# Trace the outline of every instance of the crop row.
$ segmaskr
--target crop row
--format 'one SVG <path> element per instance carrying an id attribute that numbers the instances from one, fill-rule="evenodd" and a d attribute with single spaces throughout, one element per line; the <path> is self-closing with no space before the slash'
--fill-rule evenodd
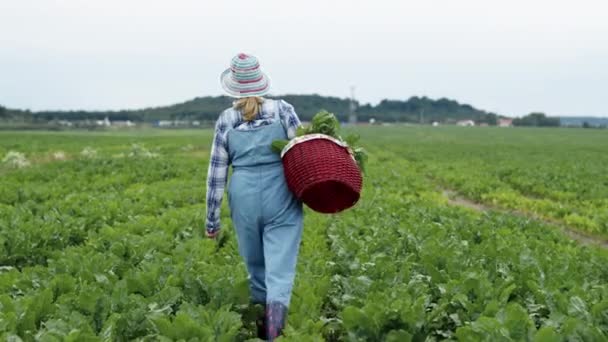
<path id="1" fill-rule="evenodd" d="M 608 163 L 608 139 L 604 131 L 588 132 L 580 130 L 556 129 L 507 129 L 493 128 L 473 130 L 460 128 L 397 128 L 383 130 L 382 134 L 376 130 L 363 130 L 364 137 L 374 140 L 395 154 L 395 158 L 404 159 L 414 163 L 414 167 L 425 177 L 433 179 L 437 186 L 455 191 L 471 200 L 516 211 L 558 222 L 602 238 L 608 237 L 608 174 L 605 167 Z"/>
<path id="2" fill-rule="evenodd" d="M 528 179 L 539 187 L 534 177 L 527 178 L 515 162 L 492 165 L 493 157 L 476 141 L 488 142 L 487 137 L 462 137 L 453 132 L 436 133 L 401 128 L 380 133 L 372 129 L 362 132 L 364 145 L 368 146 L 371 154 L 362 200 L 355 209 L 333 217 L 306 212 L 304 234 L 285 340 L 292 341 L 409 341 L 459 340 L 466 341 L 516 341 L 606 340 L 608 331 L 608 252 L 578 245 L 538 221 L 492 212 L 480 213 L 449 206 L 436 187 L 439 180 L 476 199 L 476 178 L 491 184 L 508 184 L 510 191 L 521 191 L 516 179 Z M 139 154 L 129 158 L 132 136 L 97 135 L 92 144 L 101 152 L 93 159 L 77 154 L 83 147 L 49 134 L 31 150 L 32 156 L 61 148 L 73 154 L 69 160 L 32 165 L 21 170 L 4 170 L 0 185 L 0 339 L 19 338 L 25 341 L 242 340 L 254 337 L 254 315 L 261 308 L 249 305 L 245 270 L 238 252 L 226 206 L 223 210 L 223 235 L 217 242 L 201 238 L 207 149 L 182 148 L 198 144 L 188 135 L 139 137 L 157 156 L 149 158 Z M 537 191 L 525 197 L 569 203 L 567 197 L 549 195 L 557 190 Z M 580 194 L 590 201 L 604 198 L 601 185 L 594 192 Z M 580 192 L 573 186 L 551 184 L 566 193 Z M 510 148 L 500 145 L 500 154 L 516 156 Z M 572 200 L 573 210 L 581 210 L 586 203 Z M 11 142 L 10 148 L 26 148 L 24 141 Z M 581 170 L 596 170 L 591 162 Z M 595 223 L 596 217 L 580 214 Z M 551 170 L 543 171 L 550 178 Z"/>
<path id="3" fill-rule="evenodd" d="M 196 158 L 161 156 L 154 158 L 121 158 L 99 155 L 94 158 L 79 157 L 71 160 L 33 165 L 25 169 L 7 171 L 0 181 L 0 339 L 18 338 L 27 341 L 162 340 L 193 339 L 203 341 L 216 338 L 221 341 L 243 340 L 255 336 L 254 316 L 260 308 L 249 305 L 245 271 L 235 245 L 236 241 L 227 211 L 223 210 L 224 233 L 219 241 L 206 240 L 201 235 L 204 219 L 204 177 L 207 161 Z M 301 249 L 298 277 L 293 296 L 288 334 L 298 340 L 320 338 L 324 324 L 321 312 L 329 290 L 328 255 L 324 230 L 326 217 L 309 215 L 306 222 L 308 228 Z"/>
<path id="4" fill-rule="evenodd" d="M 582 248 L 550 227 L 519 217 L 494 213 L 479 213 L 461 208 L 446 206 L 445 200 L 435 190 L 433 184 L 415 171 L 415 166 L 378 149 L 372 155 L 385 161 L 381 166 L 372 161 L 370 182 L 363 204 L 356 209 L 336 219 L 330 224 L 328 233 L 336 260 L 333 292 L 340 295 L 333 298 L 340 322 L 341 338 L 352 341 L 384 340 L 397 341 L 459 340 L 464 341 L 555 341 L 566 340 L 600 341 L 608 337 L 608 252 L 594 248 Z"/>

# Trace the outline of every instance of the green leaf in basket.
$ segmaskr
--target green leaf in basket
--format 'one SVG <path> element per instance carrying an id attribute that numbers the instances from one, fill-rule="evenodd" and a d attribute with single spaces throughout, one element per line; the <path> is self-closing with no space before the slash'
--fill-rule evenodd
<path id="1" fill-rule="evenodd" d="M 340 128 L 340 125 L 338 120 L 333 113 L 328 112 L 324 110 L 320 110 L 312 119 L 312 125 L 311 130 L 315 133 L 319 133 L 331 136 L 337 139 Z"/>
<path id="2" fill-rule="evenodd" d="M 296 134 L 297 137 L 300 137 L 304 135 L 309 134 L 309 129 L 303 126 L 299 126 L 297 129 Z"/>
<path id="3" fill-rule="evenodd" d="M 354 133 L 350 133 L 342 140 L 345 142 L 351 147 L 353 147 L 357 144 L 360 139 L 360 137 L 358 134 Z"/>
<path id="4" fill-rule="evenodd" d="M 288 144 L 288 140 L 276 140 L 272 142 L 271 147 L 274 152 L 280 154 L 284 147 Z"/>
<path id="5" fill-rule="evenodd" d="M 359 147 L 360 148 L 355 148 L 353 151 L 354 157 L 359 167 L 362 172 L 365 172 L 365 165 L 367 161 L 368 157 L 367 153 L 364 149 Z"/>

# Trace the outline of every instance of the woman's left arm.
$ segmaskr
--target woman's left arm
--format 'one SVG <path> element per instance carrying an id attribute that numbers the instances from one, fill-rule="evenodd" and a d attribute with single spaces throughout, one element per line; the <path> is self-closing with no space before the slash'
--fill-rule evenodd
<path id="1" fill-rule="evenodd" d="M 209 236 L 216 234 L 220 229 L 220 217 L 221 205 L 227 180 L 227 176 L 229 163 L 229 157 L 226 138 L 225 134 L 227 126 L 220 117 L 216 125 L 213 143 L 211 151 L 207 179 L 207 184 L 206 203 L 207 207 L 206 224 L 206 231 Z"/>

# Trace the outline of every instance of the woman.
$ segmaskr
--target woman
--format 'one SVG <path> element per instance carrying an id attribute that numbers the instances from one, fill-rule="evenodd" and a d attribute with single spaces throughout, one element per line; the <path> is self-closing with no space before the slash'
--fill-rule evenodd
<path id="1" fill-rule="evenodd" d="M 280 334 L 284 326 L 295 274 L 297 255 L 302 233 L 302 205 L 287 188 L 280 157 L 270 149 L 273 140 L 293 138 L 300 121 L 292 106 L 285 101 L 260 98 L 269 91 L 269 79 L 261 70 L 257 59 L 253 56 L 241 53 L 233 58 L 229 69 L 221 74 L 221 83 L 226 93 L 236 99 L 233 107 L 225 110 L 217 121 L 211 154 L 207 182 L 207 212 L 206 229 L 208 238 L 216 237 L 220 229 L 220 208 L 226 182 L 228 165 L 232 165 L 233 170 L 228 189 L 228 198 L 232 221 L 236 231 L 239 250 L 248 270 L 252 302 L 265 304 L 265 316 L 258 321 L 258 335 L 271 341 Z"/>

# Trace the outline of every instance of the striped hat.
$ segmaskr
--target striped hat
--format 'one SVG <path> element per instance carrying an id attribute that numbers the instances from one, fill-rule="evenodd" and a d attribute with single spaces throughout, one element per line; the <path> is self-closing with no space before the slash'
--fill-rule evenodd
<path id="1" fill-rule="evenodd" d="M 254 96 L 262 96 L 268 93 L 270 85 L 270 80 L 267 75 L 262 72 L 258 61 L 256 57 L 241 53 L 232 58 L 229 68 L 222 73 L 220 79 L 221 84 L 226 93 L 233 97 L 240 98 Z"/>

